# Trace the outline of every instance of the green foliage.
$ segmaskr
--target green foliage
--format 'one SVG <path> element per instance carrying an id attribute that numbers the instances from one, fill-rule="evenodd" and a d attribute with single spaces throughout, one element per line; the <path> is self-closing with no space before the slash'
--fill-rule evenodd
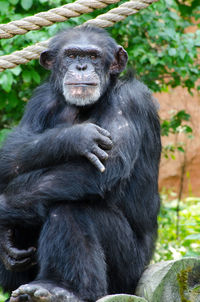
<path id="1" fill-rule="evenodd" d="M 192 131 L 191 127 L 186 124 L 183 124 L 184 121 L 189 121 L 191 116 L 183 110 L 182 110 L 177 113 L 172 115 L 172 116 L 170 120 L 164 120 L 161 124 L 161 134 L 164 136 L 168 136 L 171 132 L 172 134 L 181 133 L 186 133 L 184 134 L 192 133 Z"/>
<path id="2" fill-rule="evenodd" d="M 1 146 L 1 145 L 10 131 L 10 129 L 3 129 L 1 130 L 0 131 L 0 148 Z"/>
<path id="3" fill-rule="evenodd" d="M 3 294 L 0 290 L 0 302 L 5 302 L 6 298 L 7 300 L 9 296 L 8 294 Z"/>
<path id="4" fill-rule="evenodd" d="M 190 93 L 200 75 L 200 69 L 197 60 L 197 48 L 200 44 L 200 30 L 195 33 L 186 33 L 186 29 L 192 24 L 191 18 L 185 18 L 180 15 L 179 5 L 174 0 L 161 0 L 134 16 L 131 16 L 123 21 L 123 26 L 119 23 L 114 26 L 112 33 L 117 37 L 118 41 L 127 47 L 131 59 L 129 62 L 131 66 L 135 67 L 143 81 L 154 91 L 168 91 L 169 86 L 174 87 L 179 86 L 187 87 Z"/>
<path id="5" fill-rule="evenodd" d="M 32 7 L 33 3 L 33 0 L 21 0 L 21 5 L 24 10 L 28 10 Z"/>
<path id="6" fill-rule="evenodd" d="M 159 221 L 159 226 L 158 239 L 156 247 L 156 251 L 154 257 L 154 261 L 157 262 L 163 260 L 167 260 L 178 259 L 182 257 L 191 256 L 200 256 L 200 248 L 199 250 L 200 242 L 200 198 L 190 197 L 186 199 L 180 203 L 180 212 L 179 239 L 177 239 L 176 229 L 177 209 L 177 200 L 175 199 L 171 201 L 168 200 L 168 196 L 163 194 L 162 199 L 163 203 L 161 208 L 158 223 Z"/>
<path id="7" fill-rule="evenodd" d="M 171 118 L 168 120 L 163 120 L 161 123 L 161 135 L 164 136 L 169 136 L 169 134 L 173 134 L 176 135 L 180 133 L 184 133 L 189 138 L 193 138 L 192 133 L 192 128 L 185 122 L 190 122 L 190 120 L 191 116 L 183 110 L 180 111 L 176 113 L 173 110 L 171 113 Z M 164 145 L 162 149 L 162 153 L 165 158 L 168 158 L 175 159 L 175 151 L 184 152 L 184 143 L 180 142 L 175 143 L 177 144 L 172 144 Z"/>

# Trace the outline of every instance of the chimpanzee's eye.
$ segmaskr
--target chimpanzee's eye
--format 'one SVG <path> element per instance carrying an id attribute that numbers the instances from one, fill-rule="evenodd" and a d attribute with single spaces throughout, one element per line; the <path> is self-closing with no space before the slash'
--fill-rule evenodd
<path id="1" fill-rule="evenodd" d="M 71 53 L 67 53 L 67 55 L 66 53 L 67 57 L 71 59 L 75 59 L 76 57 L 76 55 Z"/>
<path id="2" fill-rule="evenodd" d="M 97 55 L 93 54 L 91 56 L 90 54 L 90 59 L 93 60 L 97 59 Z"/>
<path id="3" fill-rule="evenodd" d="M 71 59 L 75 59 L 76 56 L 74 54 L 70 54 L 67 56 Z"/>

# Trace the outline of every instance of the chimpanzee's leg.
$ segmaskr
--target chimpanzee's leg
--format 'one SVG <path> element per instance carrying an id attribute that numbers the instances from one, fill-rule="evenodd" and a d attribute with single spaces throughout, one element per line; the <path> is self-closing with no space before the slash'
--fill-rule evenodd
<path id="1" fill-rule="evenodd" d="M 99 242 L 94 225 L 87 209 L 87 205 L 83 205 L 77 204 L 69 205 L 64 204 L 58 205 L 52 209 L 47 220 L 44 225 L 40 235 L 38 250 L 38 259 L 40 267 L 39 273 L 35 281 L 19 288 L 12 295 L 11 302 L 15 301 L 19 302 L 24 301 L 45 301 L 64 302 L 70 300 L 95 301 L 99 298 L 107 294 L 106 265 L 104 259 L 104 253 Z"/>
<path id="2" fill-rule="evenodd" d="M 113 205 L 106 206 L 104 202 L 98 201 L 98 203 L 76 203 L 68 205 L 58 205 L 51 210 L 49 217 L 43 228 L 40 237 L 38 252 L 40 271 L 35 281 L 27 285 L 20 287 L 13 295 L 11 302 L 31 301 L 32 302 L 62 302 L 71 301 L 76 302 L 77 299 L 87 301 L 94 301 L 107 294 L 122 293 L 133 293 L 137 283 L 150 257 L 153 239 L 147 232 L 153 233 L 151 229 L 143 232 L 140 238 L 136 236 L 128 221 L 121 211 Z M 75 296 L 70 296 L 71 292 Z"/>
<path id="3" fill-rule="evenodd" d="M 137 226 L 136 222 L 131 226 L 128 220 L 122 211 L 114 205 L 112 204 L 109 209 L 103 208 L 96 210 L 92 208 L 91 214 L 91 218 L 95 223 L 98 238 L 104 251 L 106 264 L 107 264 L 107 272 L 108 294 L 115 294 L 122 293 L 133 294 L 137 284 L 145 267 L 149 262 L 152 255 L 153 245 L 155 239 L 153 235 L 156 235 L 156 220 L 155 223 L 155 230 L 152 230 L 153 226 L 149 225 L 148 230 L 142 229 L 140 231 L 140 237 L 136 235 L 136 231 Z"/>

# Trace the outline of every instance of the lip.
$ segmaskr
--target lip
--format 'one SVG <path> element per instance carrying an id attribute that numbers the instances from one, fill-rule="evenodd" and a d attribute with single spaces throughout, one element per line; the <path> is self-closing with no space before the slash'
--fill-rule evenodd
<path id="1" fill-rule="evenodd" d="M 97 83 L 85 82 L 75 83 L 69 82 L 71 83 L 65 83 L 66 85 L 71 86 L 80 86 L 78 87 L 82 86 L 80 87 L 89 86 L 97 86 Z"/>

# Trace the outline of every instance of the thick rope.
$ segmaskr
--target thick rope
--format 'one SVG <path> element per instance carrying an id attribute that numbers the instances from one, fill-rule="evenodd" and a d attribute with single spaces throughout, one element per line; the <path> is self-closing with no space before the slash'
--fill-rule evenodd
<path id="1" fill-rule="evenodd" d="M 147 7 L 154 2 L 156 2 L 159 0 L 129 0 L 131 1 L 122 4 L 117 8 L 112 9 L 106 13 L 98 16 L 94 19 L 89 20 L 83 24 L 89 24 L 100 27 L 109 27 L 113 26 L 117 22 L 121 21 L 127 17 L 136 13 L 140 10 L 145 8 Z"/>
<path id="2" fill-rule="evenodd" d="M 120 21 L 124 19 L 128 16 L 137 13 L 141 9 L 146 7 L 152 3 L 158 0 L 132 0 L 122 4 L 117 8 L 112 9 L 106 13 L 98 16 L 94 19 L 91 19 L 83 24 L 89 24 L 94 25 L 100 27 L 110 27 L 115 23 Z M 9 68 L 13 68 L 20 64 L 25 64 L 33 59 L 37 59 L 40 55 L 41 52 L 45 50 L 48 46 L 50 39 L 49 40 L 27 47 L 20 51 L 13 52 L 12 54 L 3 56 L 0 57 L 0 71 L 2 71 Z"/>
<path id="3" fill-rule="evenodd" d="M 16 35 L 22 35 L 32 30 L 36 30 L 40 29 L 45 26 L 46 27 L 52 25 L 57 22 L 61 22 L 65 21 L 70 18 L 79 16 L 82 14 L 91 12 L 97 9 L 105 8 L 107 5 L 117 3 L 121 0 L 77 0 L 76 2 L 67 4 L 58 8 L 52 9 L 46 12 L 42 12 L 29 17 L 28 17 L 5 24 L 0 24 L 0 39 L 6 39 L 11 38 Z"/>

